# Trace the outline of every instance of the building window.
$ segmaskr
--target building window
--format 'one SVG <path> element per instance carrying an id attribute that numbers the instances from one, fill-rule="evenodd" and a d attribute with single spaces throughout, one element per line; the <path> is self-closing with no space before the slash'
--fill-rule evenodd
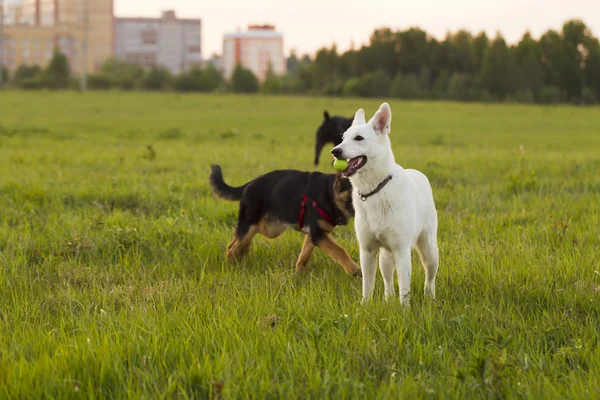
<path id="1" fill-rule="evenodd" d="M 33 41 L 32 39 L 32 54 L 34 61 L 38 62 L 38 64 L 41 60 L 40 59 L 40 42 L 38 39 L 34 39 Z"/>
<path id="2" fill-rule="evenodd" d="M 9 67 L 13 66 L 15 62 L 15 40 L 12 38 L 4 35 L 2 40 L 3 46 L 3 58 L 2 62 Z"/>
<path id="3" fill-rule="evenodd" d="M 29 40 L 23 40 L 21 43 L 21 50 L 22 56 L 25 60 L 29 60 L 30 55 L 31 53 L 30 48 L 30 44 Z"/>
<path id="4" fill-rule="evenodd" d="M 201 49 L 200 45 L 193 45 L 188 47 L 188 52 L 191 53 L 200 53 Z"/>
<path id="5" fill-rule="evenodd" d="M 125 58 L 127 62 L 134 63 L 146 67 L 151 67 L 156 65 L 156 55 L 152 53 L 128 53 Z"/>
<path id="6" fill-rule="evenodd" d="M 61 53 L 65 54 L 68 57 L 77 55 L 76 46 L 77 48 L 77 42 L 71 36 L 67 35 L 63 35 L 58 37 L 58 47 Z"/>
<path id="7" fill-rule="evenodd" d="M 141 38 L 142 44 L 149 45 L 154 45 L 158 43 L 158 35 L 157 31 L 151 28 L 147 28 L 141 31 Z"/>

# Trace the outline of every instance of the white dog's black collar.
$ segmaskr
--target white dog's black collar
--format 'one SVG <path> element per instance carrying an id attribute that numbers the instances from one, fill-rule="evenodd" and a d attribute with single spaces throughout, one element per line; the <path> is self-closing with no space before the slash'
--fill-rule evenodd
<path id="1" fill-rule="evenodd" d="M 360 199 L 364 202 L 369 197 L 377 193 L 384 188 L 387 183 L 392 179 L 392 175 L 388 175 L 383 181 L 379 183 L 377 187 L 372 191 L 364 195 L 360 193 L 360 190 L 358 193 L 360 197 Z"/>

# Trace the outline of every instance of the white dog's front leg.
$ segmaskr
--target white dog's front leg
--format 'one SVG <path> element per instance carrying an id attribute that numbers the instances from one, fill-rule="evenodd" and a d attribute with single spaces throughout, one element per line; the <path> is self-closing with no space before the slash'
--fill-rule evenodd
<path id="1" fill-rule="evenodd" d="M 379 260 L 379 268 L 384 281 L 385 293 L 385 297 L 386 301 L 391 299 L 395 297 L 394 280 L 395 263 L 394 256 L 389 252 L 383 249 L 380 249 Z"/>
<path id="2" fill-rule="evenodd" d="M 411 267 L 411 253 L 410 248 L 406 249 L 402 249 L 395 252 L 395 256 L 398 278 L 400 297 L 401 304 L 405 307 L 409 307 L 410 293 Z"/>
<path id="3" fill-rule="evenodd" d="M 371 250 L 366 249 L 361 247 L 360 252 L 360 259 L 362 276 L 363 302 L 364 303 L 368 302 L 372 297 L 374 289 L 377 266 L 376 263 L 377 252 L 375 249 Z"/>

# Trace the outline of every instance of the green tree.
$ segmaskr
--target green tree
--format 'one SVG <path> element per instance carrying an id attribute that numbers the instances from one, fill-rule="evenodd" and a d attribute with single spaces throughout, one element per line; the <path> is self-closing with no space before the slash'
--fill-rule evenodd
<path id="1" fill-rule="evenodd" d="M 2 86 L 6 85 L 8 82 L 10 77 L 9 72 L 7 68 L 3 66 L 0 66 L 0 72 L 2 75 Z"/>
<path id="2" fill-rule="evenodd" d="M 471 46 L 471 57 L 473 64 L 473 71 L 476 76 L 480 75 L 482 70 L 484 58 L 486 54 L 489 47 L 489 40 L 485 32 L 482 32 L 472 39 Z"/>
<path id="3" fill-rule="evenodd" d="M 560 34 L 553 30 L 549 30 L 542 35 L 538 42 L 538 46 L 540 54 L 540 61 L 542 66 L 544 82 L 544 87 L 552 87 L 558 89 L 560 94 L 560 89 L 562 86 L 562 73 L 566 59 L 564 48 Z"/>
<path id="4" fill-rule="evenodd" d="M 448 90 L 451 78 L 450 73 L 445 68 L 439 75 L 432 89 L 432 94 L 431 92 L 432 97 L 440 99 L 446 98 L 448 95 Z"/>
<path id="5" fill-rule="evenodd" d="M 593 94 L 596 101 L 600 101 L 600 42 L 594 37 L 589 44 L 589 53 L 585 65 L 584 77 L 586 85 Z"/>
<path id="6" fill-rule="evenodd" d="M 202 91 L 202 80 L 203 72 L 200 68 L 194 67 L 187 71 L 180 74 L 175 78 L 174 83 L 175 90 L 183 92 L 198 92 Z"/>
<path id="7" fill-rule="evenodd" d="M 217 68 L 213 64 L 209 64 L 202 70 L 201 79 L 201 90 L 207 92 L 211 92 L 216 90 L 224 85 L 224 81 L 223 77 Z"/>
<path id="8" fill-rule="evenodd" d="M 155 66 L 148 70 L 142 79 L 141 84 L 142 88 L 146 90 L 154 91 L 158 91 L 165 90 L 169 89 L 173 81 L 173 77 L 169 70 L 163 67 Z"/>
<path id="9" fill-rule="evenodd" d="M 528 93 L 534 97 L 537 97 L 543 85 L 543 70 L 540 59 L 540 51 L 537 43 L 532 37 L 529 32 L 526 32 L 514 50 L 515 59 L 519 75 L 518 90 L 522 93 Z M 528 99 L 530 95 L 525 95 Z"/>
<path id="10" fill-rule="evenodd" d="M 282 89 L 281 86 L 281 81 L 279 76 L 274 72 L 271 64 L 269 64 L 265 79 L 261 87 L 261 92 L 269 94 L 276 94 L 280 93 Z"/>
<path id="11" fill-rule="evenodd" d="M 33 66 L 25 65 L 20 65 L 16 70 L 13 77 L 13 81 L 18 84 L 18 83 L 38 77 L 41 74 L 42 70 L 38 65 L 31 65 Z"/>
<path id="12" fill-rule="evenodd" d="M 504 100 L 509 95 L 513 94 L 516 88 L 517 84 L 516 70 L 512 54 L 503 38 L 499 34 L 486 52 L 482 66 L 481 79 L 482 87 L 494 96 L 500 100 Z"/>
<path id="13" fill-rule="evenodd" d="M 447 93 L 448 97 L 455 100 L 464 101 L 468 101 L 479 100 L 481 96 L 479 96 L 474 77 L 472 75 L 455 72 L 451 77 L 448 85 L 448 89 Z"/>
<path id="14" fill-rule="evenodd" d="M 473 64 L 471 47 L 472 49 L 472 37 L 470 33 L 465 30 L 461 30 L 452 36 L 452 44 L 455 50 L 454 55 L 455 56 L 454 63 L 454 70 L 462 73 L 469 74 L 473 73 Z"/>
<path id="15" fill-rule="evenodd" d="M 55 47 L 53 55 L 47 67 L 44 71 L 44 79 L 55 88 L 60 89 L 65 89 L 69 87 L 71 73 L 68 58 Z"/>
<path id="16" fill-rule="evenodd" d="M 364 87 L 363 81 L 358 77 L 354 77 L 347 80 L 344 85 L 343 90 L 343 96 L 350 97 L 361 97 L 365 96 L 366 89 Z"/>
<path id="17" fill-rule="evenodd" d="M 259 83 L 257 77 L 253 74 L 251 70 L 245 68 L 240 64 L 238 63 L 235 68 L 232 75 L 231 81 L 234 92 L 239 93 L 254 93 L 258 92 L 259 88 Z"/>
<path id="18" fill-rule="evenodd" d="M 392 97 L 406 99 L 415 99 L 422 98 L 423 94 L 417 77 L 414 73 L 404 74 L 398 73 L 392 82 L 390 94 Z"/>
<path id="19" fill-rule="evenodd" d="M 141 86 L 141 82 L 144 76 L 144 71 L 142 67 L 136 64 L 122 61 L 113 57 L 106 60 L 101 67 L 100 74 L 106 77 L 116 86 L 124 90 L 130 90 Z"/>
<path id="20" fill-rule="evenodd" d="M 382 98 L 386 97 L 390 95 L 391 87 L 392 80 L 386 72 L 381 69 L 379 69 L 374 72 L 367 75 L 365 84 L 368 88 L 368 96 Z"/>
<path id="21" fill-rule="evenodd" d="M 594 45 L 595 40 L 590 30 L 581 20 L 570 20 L 563 25 L 562 36 L 565 56 L 561 75 L 563 86 L 563 91 L 569 101 L 583 103 L 583 97 L 586 83 L 585 80 L 585 69 L 590 52 Z"/>

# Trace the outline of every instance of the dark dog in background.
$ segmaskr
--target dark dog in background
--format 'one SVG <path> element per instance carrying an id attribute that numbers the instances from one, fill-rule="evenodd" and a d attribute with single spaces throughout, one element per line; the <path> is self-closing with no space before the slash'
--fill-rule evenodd
<path id="1" fill-rule="evenodd" d="M 319 247 L 333 259 L 341 265 L 348 275 L 361 276 L 360 267 L 354 262 L 346 251 L 333 240 L 331 233 L 337 225 L 346 225 L 355 212 L 352 203 L 352 187 L 348 179 L 344 178 L 340 173 L 330 174 L 292 170 L 278 170 L 267 173 L 239 187 L 233 187 L 225 183 L 220 165 L 213 165 L 209 179 L 213 192 L 221 198 L 240 202 L 238 220 L 233 239 L 226 248 L 227 262 L 238 261 L 248 252 L 253 238 L 258 232 L 270 239 L 276 238 L 288 228 L 292 228 L 306 234 L 303 246 L 296 264 L 297 271 L 304 269 L 310 258 L 315 247 Z"/>
<path id="2" fill-rule="evenodd" d="M 339 145 L 342 141 L 342 135 L 351 125 L 353 121 L 353 117 L 349 118 L 338 116 L 330 116 L 326 109 L 324 112 L 324 120 L 318 129 L 316 135 L 316 141 L 314 165 L 317 166 L 319 162 L 320 153 L 322 149 L 327 143 L 331 143 L 335 146 Z"/>

